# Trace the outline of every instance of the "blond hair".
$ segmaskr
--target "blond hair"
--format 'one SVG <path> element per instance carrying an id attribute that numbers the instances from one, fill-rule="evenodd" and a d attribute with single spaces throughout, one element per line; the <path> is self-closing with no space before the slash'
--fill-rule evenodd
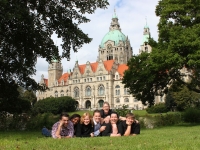
<path id="1" fill-rule="evenodd" d="M 83 124 L 84 120 L 85 117 L 88 116 L 90 120 L 90 123 L 93 124 L 92 117 L 89 112 L 86 112 L 81 116 L 80 123 Z"/>

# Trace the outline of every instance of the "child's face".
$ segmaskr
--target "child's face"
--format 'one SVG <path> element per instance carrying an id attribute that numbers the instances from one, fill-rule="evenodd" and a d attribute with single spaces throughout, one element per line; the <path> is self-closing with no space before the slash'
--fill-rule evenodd
<path id="1" fill-rule="evenodd" d="M 90 119 L 89 116 L 85 116 L 84 120 L 83 121 L 84 124 L 87 125 L 90 123 Z"/>
<path id="2" fill-rule="evenodd" d="M 111 123 L 117 123 L 118 119 L 117 115 L 115 114 L 111 114 L 111 118 L 110 119 Z"/>
<path id="3" fill-rule="evenodd" d="M 101 117 L 100 113 L 96 112 L 96 114 L 95 112 L 93 117 L 96 123 L 99 123 L 101 121 Z"/>

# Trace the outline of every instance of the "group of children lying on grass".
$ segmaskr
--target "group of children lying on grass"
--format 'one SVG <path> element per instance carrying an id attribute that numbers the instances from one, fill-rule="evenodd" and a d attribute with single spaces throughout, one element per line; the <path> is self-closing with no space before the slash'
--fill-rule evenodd
<path id="1" fill-rule="evenodd" d="M 104 102 L 102 110 L 95 110 L 93 113 L 93 117 L 87 112 L 85 113 L 81 116 L 77 114 L 73 114 L 71 117 L 66 113 L 62 113 L 60 117 L 60 120 L 53 125 L 51 132 L 51 136 L 54 138 L 62 138 L 81 137 L 87 137 L 108 136 L 114 137 L 119 136 L 124 136 L 135 135 L 140 134 L 140 125 L 136 119 L 135 121 L 135 117 L 134 114 L 130 113 L 127 114 L 126 117 L 121 117 L 115 112 L 111 110 L 108 102 Z"/>

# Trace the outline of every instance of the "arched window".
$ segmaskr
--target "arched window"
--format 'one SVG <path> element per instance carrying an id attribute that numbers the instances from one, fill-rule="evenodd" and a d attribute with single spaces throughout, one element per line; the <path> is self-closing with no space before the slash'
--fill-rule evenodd
<path id="1" fill-rule="evenodd" d="M 88 108 L 86 109 L 91 108 L 91 103 L 88 99 L 85 103 L 85 108 Z"/>
<path id="2" fill-rule="evenodd" d="M 129 102 L 129 100 L 130 99 L 126 98 L 125 97 L 124 102 Z"/>
<path id="3" fill-rule="evenodd" d="M 79 89 L 80 88 L 76 87 L 74 89 L 74 97 L 79 97 Z"/>
<path id="4" fill-rule="evenodd" d="M 120 87 L 121 86 L 117 85 L 115 87 L 115 95 L 120 95 Z"/>
<path id="5" fill-rule="evenodd" d="M 103 106 L 104 101 L 103 100 L 99 100 L 99 102 L 98 103 L 100 108 L 104 107 Z"/>
<path id="6" fill-rule="evenodd" d="M 64 95 L 64 91 L 62 89 L 60 93 L 61 97 L 65 96 Z"/>
<path id="7" fill-rule="evenodd" d="M 120 99 L 118 97 L 116 100 L 116 103 L 120 103 Z"/>
<path id="8" fill-rule="evenodd" d="M 129 94 L 129 89 L 128 88 L 124 88 L 124 95 L 129 95 L 130 93 Z"/>
<path id="9" fill-rule="evenodd" d="M 54 94 L 56 98 L 57 96 L 58 98 L 58 92 L 56 90 Z"/>
<path id="10" fill-rule="evenodd" d="M 91 96 L 91 87 L 89 86 L 87 86 L 85 90 L 85 96 Z"/>
<path id="11" fill-rule="evenodd" d="M 76 108 L 79 109 L 79 103 L 80 102 L 76 101 Z"/>
<path id="12" fill-rule="evenodd" d="M 100 85 L 98 88 L 98 95 L 104 95 L 105 91 L 105 89 L 103 85 Z"/>

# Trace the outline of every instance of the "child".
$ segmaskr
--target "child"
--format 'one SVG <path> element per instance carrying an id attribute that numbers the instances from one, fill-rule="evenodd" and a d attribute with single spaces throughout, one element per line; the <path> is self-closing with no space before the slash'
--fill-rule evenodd
<path id="1" fill-rule="evenodd" d="M 88 112 L 87 112 L 82 115 L 82 116 L 79 124 L 77 124 L 76 135 L 76 137 L 92 137 L 94 136 L 93 131 L 94 133 L 94 130 L 92 122 L 92 118 Z"/>

